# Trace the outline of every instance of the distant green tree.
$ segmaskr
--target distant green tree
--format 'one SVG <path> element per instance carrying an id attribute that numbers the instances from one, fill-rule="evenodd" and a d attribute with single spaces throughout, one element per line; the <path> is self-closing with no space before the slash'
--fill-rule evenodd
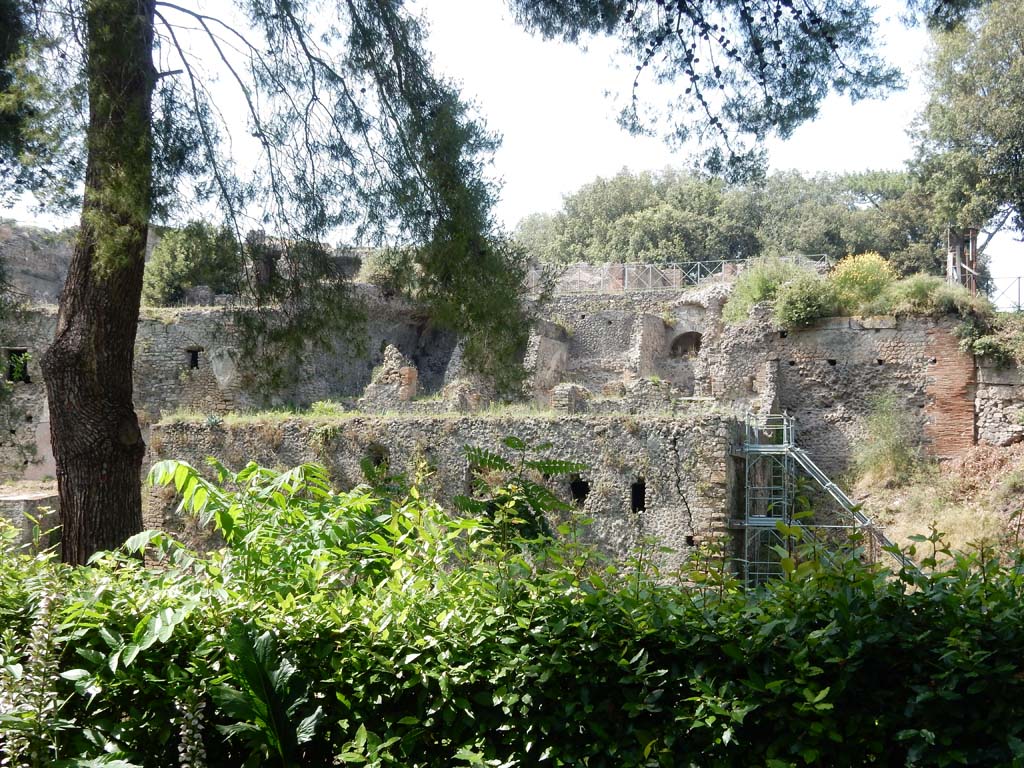
<path id="1" fill-rule="evenodd" d="M 624 170 L 611 179 L 598 179 L 565 198 L 562 210 L 554 214 L 536 214 L 526 217 L 517 228 L 517 237 L 533 258 L 549 263 L 572 263 L 704 261 L 790 254 L 824 254 L 835 260 L 854 253 L 874 251 L 886 257 L 900 273 L 942 270 L 943 226 L 937 225 L 928 193 L 905 172 L 879 172 L 806 178 L 795 172 L 771 175 L 761 182 L 729 185 L 721 180 L 675 171 L 633 174 Z"/>
<path id="2" fill-rule="evenodd" d="M 216 293 L 237 293 L 242 273 L 241 250 L 232 230 L 225 226 L 217 227 L 202 221 L 193 221 L 181 229 L 172 229 L 164 233 L 155 247 L 145 269 L 143 288 L 143 303 L 153 306 L 164 306 L 181 302 L 186 290 L 199 285 L 207 285 Z"/>
<path id="3" fill-rule="evenodd" d="M 1019 0 L 991 0 L 969 16 L 966 25 L 936 34 L 927 69 L 930 93 L 919 127 L 916 169 L 934 197 L 943 221 L 964 226 L 983 226 L 991 222 L 990 233 L 1009 222 L 1019 231 L 1024 231 L 1024 48 L 1024 16 Z"/>
<path id="4" fill-rule="evenodd" d="M 562 210 L 552 215 L 536 214 L 524 219 L 517 230 L 517 238 L 534 258 L 551 263 L 589 262 L 593 263 L 638 261 L 659 263 L 754 256 L 761 249 L 756 232 L 757 222 L 750 217 L 751 207 L 743 188 L 730 188 L 723 181 L 703 179 L 691 174 L 672 170 L 634 174 L 625 169 L 610 179 L 598 178 L 565 198 Z"/>
<path id="5" fill-rule="evenodd" d="M 799 253 L 827 255 L 832 261 L 856 253 L 877 252 L 890 261 L 900 274 L 920 272 L 941 272 L 944 268 L 944 227 L 937 221 L 931 197 L 906 171 L 871 171 L 861 173 L 805 178 L 794 172 L 769 176 L 760 192 L 762 217 L 759 231 L 767 254 Z"/>

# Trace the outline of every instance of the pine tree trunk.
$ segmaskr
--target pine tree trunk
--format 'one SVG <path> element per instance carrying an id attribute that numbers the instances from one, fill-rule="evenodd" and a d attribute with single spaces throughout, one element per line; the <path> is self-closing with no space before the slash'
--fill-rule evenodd
<path id="1" fill-rule="evenodd" d="M 87 72 L 90 112 L 87 133 L 87 168 L 80 230 L 60 303 L 55 340 L 41 361 L 49 400 L 51 431 L 61 509 L 63 559 L 71 563 L 83 563 L 97 550 L 114 548 L 142 528 L 140 473 L 145 448 L 134 409 L 132 373 L 152 190 L 151 98 L 156 78 L 152 61 L 154 0 L 86 0 Z"/>

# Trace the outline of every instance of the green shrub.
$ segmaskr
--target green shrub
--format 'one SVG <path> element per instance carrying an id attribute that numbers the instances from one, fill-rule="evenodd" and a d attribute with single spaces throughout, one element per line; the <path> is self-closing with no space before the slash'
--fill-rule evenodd
<path id="1" fill-rule="evenodd" d="M 862 437 L 854 448 L 854 466 L 859 477 L 868 483 L 896 486 L 907 482 L 919 468 L 920 460 L 919 442 L 919 427 L 906 407 L 894 393 L 873 398 Z"/>
<path id="2" fill-rule="evenodd" d="M 402 248 L 372 249 L 363 259 L 357 280 L 379 287 L 385 295 L 412 295 L 415 291 L 418 281 L 418 268 L 415 261 L 415 253 L 412 249 Z"/>
<path id="3" fill-rule="evenodd" d="M 351 413 L 350 409 L 346 408 L 345 404 L 334 401 L 326 400 L 328 401 L 317 401 L 312 404 L 309 409 L 309 415 L 320 418 L 332 418 L 346 415 Z"/>
<path id="4" fill-rule="evenodd" d="M 836 265 L 829 276 L 835 288 L 840 304 L 846 312 L 851 314 L 859 312 L 861 307 L 881 295 L 884 290 L 896 280 L 896 273 L 888 262 L 877 253 L 871 252 L 845 258 Z"/>
<path id="5" fill-rule="evenodd" d="M 231 230 L 226 227 L 217 227 L 201 221 L 193 221 L 180 230 L 170 230 L 164 234 L 154 248 L 150 259 L 145 268 L 143 288 L 143 303 L 153 306 L 166 306 L 180 302 L 184 297 L 185 290 L 200 285 L 207 285 L 216 293 L 237 293 L 242 272 L 241 249 Z"/>
<path id="6" fill-rule="evenodd" d="M 838 310 L 838 300 L 834 286 L 828 280 L 813 272 L 805 272 L 786 283 L 777 291 L 774 307 L 774 315 L 777 323 L 786 328 L 794 328 L 807 325 L 819 318 L 835 315 Z"/>
<path id="7" fill-rule="evenodd" d="M 723 308 L 723 318 L 729 323 L 736 324 L 746 320 L 752 308 L 758 303 L 774 301 L 780 287 L 785 283 L 810 270 L 789 260 L 770 258 L 753 260 L 744 267 L 737 278 L 728 300 Z"/>
<path id="8" fill-rule="evenodd" d="M 221 482 L 208 482 L 187 465 L 170 462 L 154 468 L 154 479 L 184 492 L 184 508 L 222 533 L 225 547 L 204 553 L 191 552 L 164 534 L 141 533 L 120 552 L 100 554 L 91 567 L 74 569 L 14 550 L 6 537 L 0 560 L 0 760 L 10 765 L 275 766 L 354 764 L 430 768 L 457 766 L 709 766 L 1012 765 L 1021 758 L 1024 642 L 1024 558 L 1005 562 L 979 551 L 940 565 L 941 539 L 921 537 L 922 570 L 893 574 L 854 558 L 815 559 L 813 550 L 799 549 L 788 577 L 747 593 L 725 574 L 693 563 L 683 586 L 633 562 L 619 568 L 579 542 L 570 523 L 560 527 L 561 542 L 500 541 L 497 525 L 479 518 L 451 517 L 411 489 L 330 492 L 323 470 L 307 465 L 282 474 L 251 465 L 236 475 L 215 466 Z"/>
<path id="9" fill-rule="evenodd" d="M 914 275 L 890 284 L 881 295 L 864 307 L 865 314 L 934 314 L 936 310 L 935 296 L 946 285 L 946 281 L 940 277 L 923 273 Z"/>

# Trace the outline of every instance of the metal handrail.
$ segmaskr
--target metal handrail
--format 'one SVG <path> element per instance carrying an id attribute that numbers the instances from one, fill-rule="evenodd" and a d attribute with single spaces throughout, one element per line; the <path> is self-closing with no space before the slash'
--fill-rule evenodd
<path id="1" fill-rule="evenodd" d="M 622 293 L 673 290 L 697 285 L 706 280 L 725 273 L 731 266 L 737 273 L 752 260 L 743 258 L 661 263 L 620 262 L 598 265 L 580 262 L 566 266 L 554 280 L 553 290 L 557 294 L 590 293 Z M 827 254 L 790 254 L 778 258 L 808 263 L 820 269 L 829 265 Z M 525 284 L 526 292 L 537 293 L 542 287 L 547 275 L 544 269 L 530 269 L 527 274 Z"/>
<path id="2" fill-rule="evenodd" d="M 991 288 L 989 292 L 990 299 L 995 306 L 1000 309 L 1016 312 L 1024 312 L 1024 305 L 1022 301 L 1024 297 L 1024 277 L 993 277 L 991 281 Z"/>

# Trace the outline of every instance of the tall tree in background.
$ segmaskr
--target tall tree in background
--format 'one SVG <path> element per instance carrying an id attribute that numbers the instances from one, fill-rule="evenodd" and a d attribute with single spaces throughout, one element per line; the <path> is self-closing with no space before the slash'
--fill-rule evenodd
<path id="1" fill-rule="evenodd" d="M 79 234 L 59 310 L 56 339 L 43 359 L 60 496 L 65 560 L 81 563 L 97 550 L 116 546 L 142 526 L 139 480 L 144 447 L 132 401 L 132 369 L 148 222 L 181 202 L 183 187 L 199 200 L 216 197 L 237 237 L 254 223 L 280 236 L 286 265 L 274 296 L 277 320 L 314 335 L 338 305 L 338 282 L 327 259 L 309 260 L 310 244 L 342 226 L 366 244 L 391 242 L 416 249 L 424 273 L 421 294 L 437 318 L 465 337 L 468 361 L 499 368 L 526 330 L 517 298 L 523 271 L 490 218 L 493 191 L 482 173 L 482 160 L 495 143 L 469 116 L 455 89 L 431 74 L 419 26 L 398 1 L 343 0 L 325 9 L 321 3 L 290 0 L 238 0 L 230 18 L 214 17 L 185 4 L 160 0 L 52 0 L 16 6 L 32 40 L 19 48 L 3 103 L 27 103 L 28 131 L 38 151 L 18 154 L 37 189 L 48 185 L 52 199 L 74 206 L 78 181 L 84 182 Z M 246 115 L 257 172 L 243 174 L 223 151 L 221 110 L 239 109 Z M 208 71 L 214 66 L 233 87 L 237 105 L 223 105 L 224 90 L 213 99 Z"/>
<path id="2" fill-rule="evenodd" d="M 25 8 L 22 7 L 21 0 L 0 0 L 0 93 L 9 92 L 15 80 L 14 64 L 18 57 L 27 35 Z M 16 175 L 19 169 L 16 159 L 24 144 L 24 103 L 12 99 L 0 106 L 0 175 L 5 178 Z"/>
<path id="3" fill-rule="evenodd" d="M 706 261 L 786 254 L 824 254 L 835 261 L 849 254 L 876 251 L 890 260 L 901 274 L 943 271 L 944 225 L 935 218 L 930 197 L 909 173 L 896 171 L 806 177 L 794 172 L 774 174 L 756 182 L 729 185 L 720 180 L 677 171 L 632 173 L 624 170 L 612 178 L 595 180 L 565 197 L 562 210 L 552 214 L 534 214 L 522 220 L 515 234 L 533 258 L 552 263 L 652 262 Z"/>
<path id="4" fill-rule="evenodd" d="M 944 223 L 980 227 L 990 222 L 989 236 L 1009 221 L 1019 231 L 1024 231 L 1024 16 L 1019 0 L 993 0 L 968 17 L 967 25 L 936 33 L 927 69 L 930 93 L 917 136 L 919 145 L 916 167 L 935 199 Z"/>

